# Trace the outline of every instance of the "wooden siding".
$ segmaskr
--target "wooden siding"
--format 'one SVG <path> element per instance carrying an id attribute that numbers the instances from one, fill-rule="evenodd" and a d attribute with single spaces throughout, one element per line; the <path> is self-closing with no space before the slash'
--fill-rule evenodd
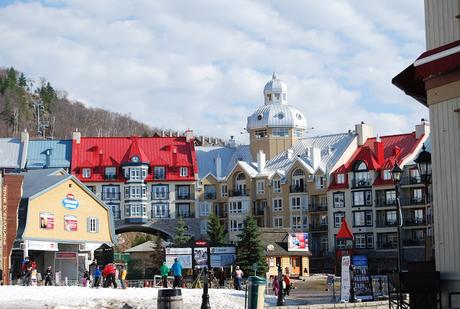
<path id="1" fill-rule="evenodd" d="M 435 48 L 460 39 L 460 19 L 455 17 L 460 14 L 460 0 L 425 0 L 425 22 L 426 32 L 427 50 Z"/>

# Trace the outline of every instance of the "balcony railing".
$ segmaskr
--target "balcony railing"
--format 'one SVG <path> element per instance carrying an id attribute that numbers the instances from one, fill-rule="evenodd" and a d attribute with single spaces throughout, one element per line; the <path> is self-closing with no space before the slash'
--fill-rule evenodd
<path id="1" fill-rule="evenodd" d="M 194 194 L 195 193 L 190 193 L 176 192 L 176 199 L 179 200 L 193 200 L 195 199 Z"/>
<path id="2" fill-rule="evenodd" d="M 386 220 L 382 219 L 384 220 L 377 220 L 376 223 L 376 227 L 379 228 L 392 227 L 396 227 L 397 225 L 397 221 L 390 221 Z"/>
<path id="3" fill-rule="evenodd" d="M 229 190 L 229 196 L 232 197 L 245 196 L 249 196 L 249 190 L 247 189 L 244 189 L 240 190 Z"/>
<path id="4" fill-rule="evenodd" d="M 153 193 L 152 191 L 151 195 L 151 199 L 154 200 L 164 200 L 169 199 L 169 192 L 165 192 L 160 194 L 158 193 Z"/>
<path id="5" fill-rule="evenodd" d="M 320 212 L 327 211 L 328 207 L 328 205 L 327 204 L 323 204 L 311 203 L 309 206 L 309 211 L 312 212 Z"/>
<path id="6" fill-rule="evenodd" d="M 258 216 L 263 216 L 264 214 L 264 208 L 260 206 L 254 206 L 253 209 L 253 215 Z"/>
<path id="7" fill-rule="evenodd" d="M 426 220 L 422 219 L 416 219 L 418 220 L 412 219 L 407 219 L 409 220 L 404 220 L 404 226 L 425 226 L 426 224 Z M 404 218 L 404 215 L 403 216 Z"/>
<path id="8" fill-rule="evenodd" d="M 204 194 L 204 198 L 207 200 L 212 200 L 216 199 L 216 192 L 205 192 Z"/>
<path id="9" fill-rule="evenodd" d="M 376 207 L 387 207 L 396 206 L 396 200 L 377 199 L 376 199 L 375 202 Z"/>
<path id="10" fill-rule="evenodd" d="M 216 211 L 215 214 L 218 218 L 227 218 L 228 216 L 228 212 L 226 211 Z"/>
<path id="11" fill-rule="evenodd" d="M 364 188 L 371 187 L 371 181 L 368 179 L 353 179 L 352 182 L 352 188 Z"/>
<path id="12" fill-rule="evenodd" d="M 400 205 L 403 206 L 420 205 L 425 205 L 426 203 L 425 197 L 421 197 L 423 198 L 400 198 Z"/>
<path id="13" fill-rule="evenodd" d="M 316 232 L 327 231 L 328 229 L 328 225 L 326 224 L 310 224 L 309 229 L 310 227 L 310 232 Z"/>
<path id="14" fill-rule="evenodd" d="M 397 242 L 379 241 L 377 243 L 377 248 L 380 249 L 396 249 L 397 247 Z"/>
<path id="15" fill-rule="evenodd" d="M 401 185 L 418 184 L 422 184 L 422 181 L 420 176 L 416 176 L 410 177 L 406 176 L 401 178 L 400 183 Z"/>
<path id="16" fill-rule="evenodd" d="M 106 192 L 102 191 L 102 195 L 101 196 L 102 200 L 106 201 L 109 200 L 114 200 L 119 201 L 120 199 L 120 192 Z"/>
<path id="17" fill-rule="evenodd" d="M 403 239 L 403 246 L 407 247 L 414 246 L 424 246 L 425 244 L 425 240 L 423 239 Z"/>
<path id="18" fill-rule="evenodd" d="M 179 218 L 193 218 L 195 217 L 194 212 L 187 212 L 181 213 L 176 211 L 176 217 Z"/>
<path id="19" fill-rule="evenodd" d="M 298 193 L 307 192 L 307 190 L 306 186 L 294 185 L 292 185 L 288 188 L 290 188 L 290 193 Z"/>

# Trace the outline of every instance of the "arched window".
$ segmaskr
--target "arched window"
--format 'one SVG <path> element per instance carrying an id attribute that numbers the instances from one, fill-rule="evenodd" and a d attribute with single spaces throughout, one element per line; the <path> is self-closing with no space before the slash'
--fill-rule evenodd
<path id="1" fill-rule="evenodd" d="M 304 176 L 305 174 L 305 172 L 301 169 L 297 169 L 293 172 L 293 176 Z"/>
<path id="2" fill-rule="evenodd" d="M 360 161 L 356 163 L 354 170 L 357 171 L 367 171 L 368 169 L 366 163 L 364 161 Z"/>
<path id="3" fill-rule="evenodd" d="M 246 178 L 245 174 L 243 173 L 239 173 L 236 178 L 237 181 L 241 180 L 245 180 Z"/>
<path id="4" fill-rule="evenodd" d="M 368 168 L 365 162 L 364 161 L 360 161 L 355 164 L 354 169 L 354 173 L 353 186 L 356 187 L 370 187 L 371 185 L 370 172 L 369 174 Z"/>

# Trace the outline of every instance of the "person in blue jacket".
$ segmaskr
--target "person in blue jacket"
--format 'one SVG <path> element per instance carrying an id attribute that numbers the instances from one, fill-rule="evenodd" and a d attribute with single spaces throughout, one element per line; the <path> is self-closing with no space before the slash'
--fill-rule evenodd
<path id="1" fill-rule="evenodd" d="M 171 268 L 172 273 L 173 271 L 174 280 L 173 284 L 173 288 L 181 287 L 182 275 L 182 271 L 183 267 L 176 257 L 175 260 L 175 261 Z"/>
<path id="2" fill-rule="evenodd" d="M 97 265 L 94 272 L 94 280 L 93 287 L 94 287 L 98 288 L 101 280 L 101 277 L 102 273 L 98 265 Z"/>

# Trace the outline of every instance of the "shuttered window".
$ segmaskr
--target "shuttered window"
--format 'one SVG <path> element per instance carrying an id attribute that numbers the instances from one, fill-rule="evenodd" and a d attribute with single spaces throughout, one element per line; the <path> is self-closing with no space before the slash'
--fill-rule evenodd
<path id="1" fill-rule="evenodd" d="M 88 219 L 87 217 L 87 231 L 91 233 L 98 233 L 99 231 L 99 224 L 98 219 L 93 217 L 89 217 Z"/>

